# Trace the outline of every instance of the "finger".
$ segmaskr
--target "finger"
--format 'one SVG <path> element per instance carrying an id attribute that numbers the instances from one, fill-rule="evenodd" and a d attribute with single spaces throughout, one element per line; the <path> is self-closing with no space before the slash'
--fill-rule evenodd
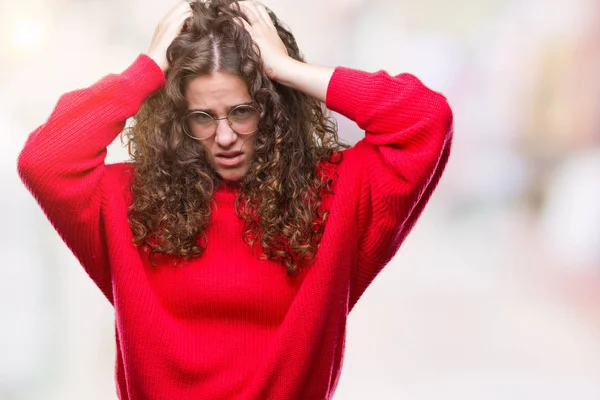
<path id="1" fill-rule="evenodd" d="M 269 26 L 275 28 L 274 24 L 265 6 L 259 5 L 257 8 L 264 22 Z"/>
<path id="2" fill-rule="evenodd" d="M 250 8 L 254 13 L 259 21 L 264 24 L 267 24 L 267 21 L 271 19 L 267 16 L 266 20 L 262 12 L 261 14 L 260 8 L 263 7 L 253 2 L 249 2 L 249 6 Z"/>
<path id="3" fill-rule="evenodd" d="M 193 12 L 190 10 L 188 13 L 184 14 L 180 21 L 179 28 L 178 32 L 181 33 L 187 21 L 193 16 Z"/>
<path id="4" fill-rule="evenodd" d="M 184 15 L 191 13 L 193 13 L 193 10 L 191 6 L 188 2 L 184 1 L 174 10 L 173 16 L 177 16 Z"/>
<path id="5" fill-rule="evenodd" d="M 164 21 L 166 25 L 171 28 L 175 28 L 180 32 L 186 21 L 193 15 L 193 11 L 190 9 L 182 14 L 175 16 L 174 16 L 167 21 Z"/>
<path id="6" fill-rule="evenodd" d="M 179 17 L 188 13 L 192 12 L 192 10 L 190 5 L 187 1 L 183 1 L 179 3 L 168 12 L 163 19 L 164 23 L 170 21 L 174 19 L 178 19 Z"/>
<path id="7" fill-rule="evenodd" d="M 235 19 L 234 17 L 234 22 L 243 27 L 252 35 L 252 26 L 244 19 L 240 17 L 236 17 Z"/>
<path id="8" fill-rule="evenodd" d="M 254 2 L 248 1 L 244 1 L 239 3 L 245 15 L 247 16 L 250 23 L 252 25 L 263 22 L 262 17 L 256 6 Z"/>
<path id="9" fill-rule="evenodd" d="M 191 5 L 190 1 L 186 0 L 182 0 L 175 8 L 186 9 L 191 9 Z"/>

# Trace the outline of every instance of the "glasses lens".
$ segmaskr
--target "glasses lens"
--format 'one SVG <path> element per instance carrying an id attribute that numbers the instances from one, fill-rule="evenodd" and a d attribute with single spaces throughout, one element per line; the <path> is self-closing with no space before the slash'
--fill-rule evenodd
<path id="1" fill-rule="evenodd" d="M 258 110 L 252 106 L 248 105 L 240 105 L 233 108 L 227 117 L 228 122 L 232 130 L 238 134 L 247 134 L 254 133 L 258 128 L 260 118 L 260 114 Z M 201 111 L 195 111 L 188 114 L 185 120 L 185 126 L 186 134 L 196 139 L 206 139 L 210 137 L 216 132 L 217 120 L 209 114 Z"/>
<path id="2" fill-rule="evenodd" d="M 229 114 L 228 119 L 232 129 L 239 134 L 247 134 L 255 132 L 258 128 L 260 115 L 257 109 L 249 105 L 241 105 L 232 109 Z"/>
<path id="3" fill-rule="evenodd" d="M 203 139 L 209 137 L 213 135 L 215 131 L 215 121 L 212 116 L 204 112 L 196 111 L 189 114 L 186 119 L 187 134 L 195 138 Z"/>

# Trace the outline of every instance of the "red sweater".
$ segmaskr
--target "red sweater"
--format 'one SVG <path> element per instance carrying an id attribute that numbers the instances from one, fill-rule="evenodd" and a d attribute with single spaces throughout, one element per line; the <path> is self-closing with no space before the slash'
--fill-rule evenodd
<path id="1" fill-rule="evenodd" d="M 207 233 L 209 246 L 203 255 L 176 267 L 166 259 L 153 268 L 142 251 L 133 245 L 127 214 L 130 194 L 131 164 L 105 165 L 106 148 L 124 127 L 125 120 L 135 114 L 145 99 L 164 84 L 164 74 L 149 57 L 141 55 L 124 73 L 107 76 L 93 86 L 63 95 L 46 123 L 31 134 L 18 160 L 19 175 L 39 202 L 50 221 L 115 309 L 116 347 L 116 379 L 119 398 L 141 400 L 156 399 L 331 399 L 338 381 L 343 357 L 347 315 L 367 287 L 391 258 L 413 226 L 439 180 L 450 153 L 452 113 L 444 97 L 426 88 L 418 79 L 408 73 L 393 77 L 384 72 L 370 73 L 337 67 L 328 88 L 326 106 L 354 120 L 366 133 L 366 137 L 343 154 L 343 161 L 336 166 L 338 175 L 333 194 L 325 202 L 331 211 L 315 262 L 298 275 L 290 278 L 280 264 L 255 258 L 242 239 L 242 224 L 234 212 L 235 190 L 220 188 L 215 193 L 216 206 Z"/>

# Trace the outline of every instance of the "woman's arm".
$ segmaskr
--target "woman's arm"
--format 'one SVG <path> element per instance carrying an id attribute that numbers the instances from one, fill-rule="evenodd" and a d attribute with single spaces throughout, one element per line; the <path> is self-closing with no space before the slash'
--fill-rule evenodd
<path id="1" fill-rule="evenodd" d="M 326 103 L 327 107 L 355 121 L 365 132 L 365 138 L 345 152 L 339 171 L 344 175 L 344 188 L 337 187 L 336 191 L 357 198 L 359 243 L 357 268 L 354 272 L 350 305 L 355 303 L 374 278 L 393 256 L 423 210 L 439 180 L 448 160 L 452 136 L 452 112 L 445 98 L 424 86 L 417 78 L 409 74 L 391 76 L 383 71 L 372 73 L 344 68 L 335 69 L 304 64 L 290 58 L 265 8 L 243 1 L 241 5 L 250 22 L 241 21 L 249 32 L 260 49 L 265 69 L 271 78 Z"/>
<path id="2" fill-rule="evenodd" d="M 49 220 L 90 276 L 108 299 L 112 300 L 110 271 L 105 240 L 101 210 L 111 189 L 105 185 L 106 166 L 104 162 L 108 146 L 122 130 L 127 119 L 136 113 L 145 98 L 161 85 L 162 72 L 149 57 L 142 55 L 122 74 L 111 74 L 88 88 L 71 92 L 61 96 L 54 110 L 46 122 L 31 134 L 19 156 L 17 168 L 21 179 L 37 200 Z"/>
<path id="3" fill-rule="evenodd" d="M 250 22 L 243 20 L 239 21 L 248 31 L 259 48 L 266 73 L 272 79 L 282 84 L 302 92 L 320 101 L 325 102 L 328 85 L 334 72 L 334 68 L 313 65 L 300 62 L 289 57 L 285 46 L 279 37 L 275 27 L 264 6 L 260 6 L 251 1 L 243 1 L 238 3 Z"/>
<path id="4" fill-rule="evenodd" d="M 322 102 L 326 101 L 327 88 L 335 70 L 334 68 L 303 63 L 290 58 L 284 66 L 280 68 L 276 78 L 280 83 L 302 92 Z"/>
<path id="5" fill-rule="evenodd" d="M 17 168 L 21 178 L 37 200 L 54 227 L 107 298 L 112 301 L 111 279 L 101 211 L 112 191 L 106 179 L 106 167 L 104 162 L 108 146 L 122 130 L 126 120 L 137 112 L 145 99 L 165 83 L 163 71 L 166 66 L 166 48 L 179 33 L 184 21 L 189 15 L 184 7 L 191 11 L 188 4 L 184 2 L 171 11 L 157 28 L 148 56 L 140 55 L 133 64 L 122 73 L 110 75 L 88 88 L 68 93 L 61 97 L 47 121 L 30 135 L 19 156 Z"/>
<path id="6" fill-rule="evenodd" d="M 344 68 L 337 68 L 330 82 L 326 106 L 354 121 L 365 131 L 365 138 L 344 153 L 342 163 L 339 167 L 340 181 L 345 187 L 338 187 L 335 192 L 350 193 L 357 201 L 357 217 L 359 239 L 357 268 L 354 272 L 351 296 L 351 307 L 355 303 L 376 276 L 395 254 L 417 220 L 437 185 L 446 166 L 451 148 L 453 114 L 444 96 L 426 87 L 419 79 L 409 74 L 391 76 L 383 71 L 372 73 Z"/>

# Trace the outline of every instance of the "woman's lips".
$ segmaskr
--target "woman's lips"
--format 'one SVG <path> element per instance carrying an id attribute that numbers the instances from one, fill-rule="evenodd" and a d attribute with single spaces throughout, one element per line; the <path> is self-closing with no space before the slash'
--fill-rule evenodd
<path id="1" fill-rule="evenodd" d="M 215 164 L 225 167 L 235 167 L 242 163 L 244 159 L 244 152 L 222 152 L 224 153 L 219 153 L 215 155 Z"/>

